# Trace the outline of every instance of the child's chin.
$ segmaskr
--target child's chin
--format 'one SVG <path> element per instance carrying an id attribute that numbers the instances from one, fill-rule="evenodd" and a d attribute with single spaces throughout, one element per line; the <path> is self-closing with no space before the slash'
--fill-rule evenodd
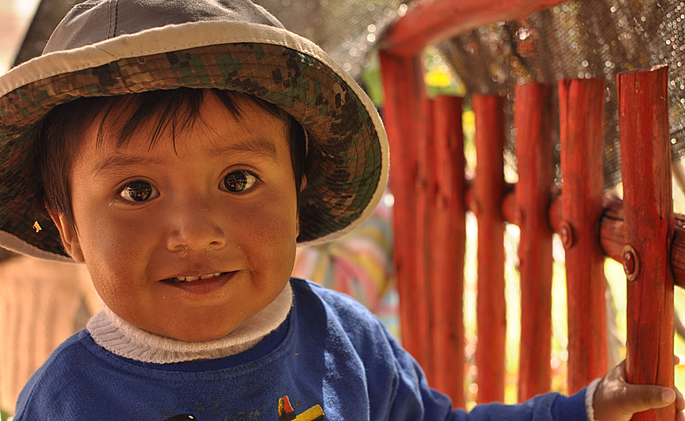
<path id="1" fill-rule="evenodd" d="M 146 331 L 165 338 L 183 341 L 192 342 L 210 341 L 224 337 L 233 331 L 237 326 L 225 322 L 220 325 L 209 321 L 195 320 L 184 326 L 177 323 L 171 324 L 164 326 L 146 326 L 139 324 L 137 326 Z"/>
<path id="2" fill-rule="evenodd" d="M 188 331 L 175 331 L 163 336 L 166 336 L 178 340 L 192 342 L 198 342 L 215 340 L 223 337 L 229 334 L 233 329 L 215 330 L 203 331 L 199 329 Z"/>

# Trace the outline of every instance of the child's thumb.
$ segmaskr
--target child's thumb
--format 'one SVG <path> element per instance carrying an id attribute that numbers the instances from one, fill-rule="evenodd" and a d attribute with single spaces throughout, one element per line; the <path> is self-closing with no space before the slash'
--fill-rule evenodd
<path id="1" fill-rule="evenodd" d="M 649 385 L 635 385 L 627 384 L 624 398 L 624 408 L 633 413 L 645 411 L 649 409 L 665 407 L 673 403 L 676 398 L 676 394 L 674 390 L 666 387 Z"/>

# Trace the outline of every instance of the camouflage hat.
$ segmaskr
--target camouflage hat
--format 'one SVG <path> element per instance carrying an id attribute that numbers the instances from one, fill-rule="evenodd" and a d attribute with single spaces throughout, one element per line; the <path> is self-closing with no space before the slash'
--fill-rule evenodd
<path id="1" fill-rule="evenodd" d="M 300 245 L 332 240 L 351 230 L 370 215 L 383 194 L 388 172 L 388 147 L 384 129 L 373 104 L 360 87 L 325 53 L 313 43 L 288 31 L 269 13 L 247 0 L 89 0 L 74 7 L 53 33 L 42 55 L 11 70 L 0 78 L 0 245 L 28 255 L 55 260 L 70 260 L 62 247 L 58 232 L 41 203 L 40 181 L 36 177 L 34 142 L 38 123 L 53 107 L 82 97 L 111 96 L 182 87 L 233 90 L 263 99 L 287 111 L 308 131 L 310 169 L 306 172 L 307 184 L 300 197 Z"/>

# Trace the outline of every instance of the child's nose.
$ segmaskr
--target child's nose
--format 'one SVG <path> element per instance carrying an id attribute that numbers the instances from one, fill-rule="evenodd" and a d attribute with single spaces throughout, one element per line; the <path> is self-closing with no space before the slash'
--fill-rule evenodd
<path id="1" fill-rule="evenodd" d="M 167 236 L 167 248 L 171 251 L 200 250 L 209 250 L 222 248 L 226 243 L 225 233 L 218 223 L 218 211 L 210 205 L 198 200 L 189 200 L 177 206 L 172 211 L 170 217 L 172 221 L 172 227 Z"/>

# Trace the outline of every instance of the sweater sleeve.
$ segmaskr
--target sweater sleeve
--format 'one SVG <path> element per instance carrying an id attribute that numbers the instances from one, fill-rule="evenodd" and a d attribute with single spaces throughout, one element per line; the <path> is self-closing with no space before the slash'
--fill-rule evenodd
<path id="1" fill-rule="evenodd" d="M 585 389 L 568 398 L 557 393 L 543 394 L 519 405 L 487 404 L 477 406 L 469 413 L 461 409 L 453 409 L 451 400 L 445 395 L 430 388 L 421 367 L 411 355 L 401 347 L 390 333 L 376 317 L 350 298 L 314 285 L 309 285 L 329 304 L 328 323 L 341 323 L 337 333 L 349 339 L 364 370 L 364 375 L 369 398 L 370 419 L 393 421 L 587 421 L 585 405 Z"/>
<path id="2" fill-rule="evenodd" d="M 513 405 L 506 405 L 498 403 L 485 404 L 476 406 L 468 413 L 462 409 L 453 409 L 450 399 L 446 396 L 430 388 L 424 375 L 417 362 L 391 338 L 389 339 L 395 355 L 398 378 L 396 390 L 388 420 L 418 420 L 431 421 L 435 420 L 458 421 L 587 421 L 585 405 L 585 388 L 572 396 L 568 397 L 555 393 L 549 393 L 537 396 L 521 404 Z"/>

